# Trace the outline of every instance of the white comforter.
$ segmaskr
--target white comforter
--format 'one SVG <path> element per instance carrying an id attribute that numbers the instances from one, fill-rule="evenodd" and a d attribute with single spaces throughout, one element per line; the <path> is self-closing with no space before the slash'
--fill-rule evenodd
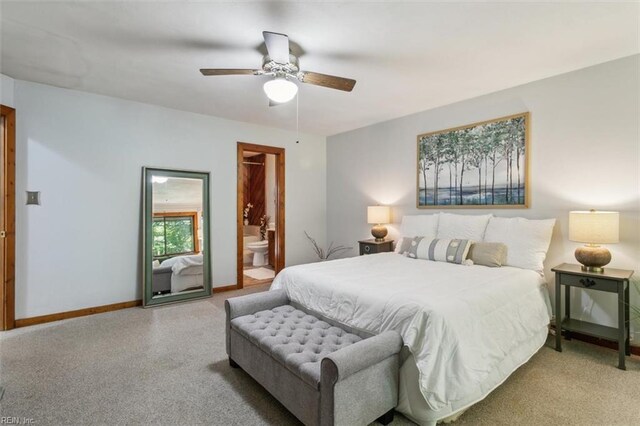
<path id="1" fill-rule="evenodd" d="M 291 299 L 314 311 L 347 325 L 377 333 L 392 329 L 401 333 L 405 344 L 413 354 L 420 373 L 419 382 L 421 392 L 430 408 L 435 410 L 467 400 L 472 395 L 485 395 L 492 390 L 485 382 L 514 349 L 537 334 L 549 323 L 551 313 L 547 290 L 542 277 L 535 272 L 511 267 L 491 268 L 480 266 L 466 266 L 406 258 L 393 252 L 325 262 L 288 267 L 275 278 L 271 289 L 284 288 Z"/>

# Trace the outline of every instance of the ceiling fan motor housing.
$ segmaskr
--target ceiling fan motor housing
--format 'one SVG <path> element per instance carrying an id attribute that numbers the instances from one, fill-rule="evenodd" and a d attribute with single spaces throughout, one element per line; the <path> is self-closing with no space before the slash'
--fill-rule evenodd
<path id="1" fill-rule="evenodd" d="M 298 58 L 294 55 L 290 53 L 289 56 L 289 61 L 287 64 L 283 64 L 273 61 L 267 54 L 263 58 L 262 69 L 268 74 L 272 74 L 278 77 L 282 77 L 287 76 L 298 79 L 299 65 Z"/>

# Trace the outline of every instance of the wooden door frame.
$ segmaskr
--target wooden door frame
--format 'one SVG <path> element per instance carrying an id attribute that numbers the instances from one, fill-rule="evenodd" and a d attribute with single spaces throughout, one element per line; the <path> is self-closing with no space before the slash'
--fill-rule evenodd
<path id="1" fill-rule="evenodd" d="M 285 262 L 285 149 L 277 147 L 238 142 L 237 145 L 237 281 L 236 288 L 240 289 L 244 287 L 243 278 L 243 273 L 244 219 L 243 215 L 244 203 L 244 175 L 243 170 L 244 152 L 249 151 L 264 154 L 272 154 L 276 156 L 276 177 L 275 181 L 277 193 L 276 202 L 276 253 L 275 270 L 276 274 L 284 268 Z"/>
<path id="2" fill-rule="evenodd" d="M 0 148 L 2 152 L 2 176 L 0 176 L 0 196 L 4 198 L 4 209 L 0 213 L 3 217 L 5 237 L 0 239 L 2 246 L 2 257 L 4 276 L 0 281 L 0 330 L 8 330 L 15 327 L 15 146 L 15 109 L 0 104 L 0 114 L 5 120 L 5 132 L 4 143 Z"/>

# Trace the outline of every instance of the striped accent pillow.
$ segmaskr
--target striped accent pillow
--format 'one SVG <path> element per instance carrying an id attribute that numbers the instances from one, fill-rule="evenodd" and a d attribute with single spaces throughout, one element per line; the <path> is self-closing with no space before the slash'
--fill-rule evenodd
<path id="1" fill-rule="evenodd" d="M 428 254 L 428 260 L 437 261 L 460 264 L 464 263 L 466 259 L 472 242 L 466 239 L 434 239 L 429 243 Z"/>
<path id="2" fill-rule="evenodd" d="M 398 253 L 404 256 L 416 259 L 418 258 L 418 254 L 417 250 L 423 240 L 424 237 L 416 237 L 410 238 L 404 237 L 400 243 L 400 248 L 398 251 Z"/>

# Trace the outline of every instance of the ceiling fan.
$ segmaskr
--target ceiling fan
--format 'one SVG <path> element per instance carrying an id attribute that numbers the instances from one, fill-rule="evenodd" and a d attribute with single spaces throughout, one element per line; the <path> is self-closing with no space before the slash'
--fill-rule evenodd
<path id="1" fill-rule="evenodd" d="M 297 93 L 298 87 L 294 81 L 350 92 L 357 81 L 351 79 L 318 73 L 300 70 L 298 58 L 290 52 L 288 35 L 273 32 L 263 31 L 263 35 L 268 54 L 263 57 L 262 69 L 199 69 L 204 76 L 240 75 L 272 76 L 275 78 L 264 83 L 264 90 L 269 99 L 277 104 L 287 102 L 293 99 Z"/>

